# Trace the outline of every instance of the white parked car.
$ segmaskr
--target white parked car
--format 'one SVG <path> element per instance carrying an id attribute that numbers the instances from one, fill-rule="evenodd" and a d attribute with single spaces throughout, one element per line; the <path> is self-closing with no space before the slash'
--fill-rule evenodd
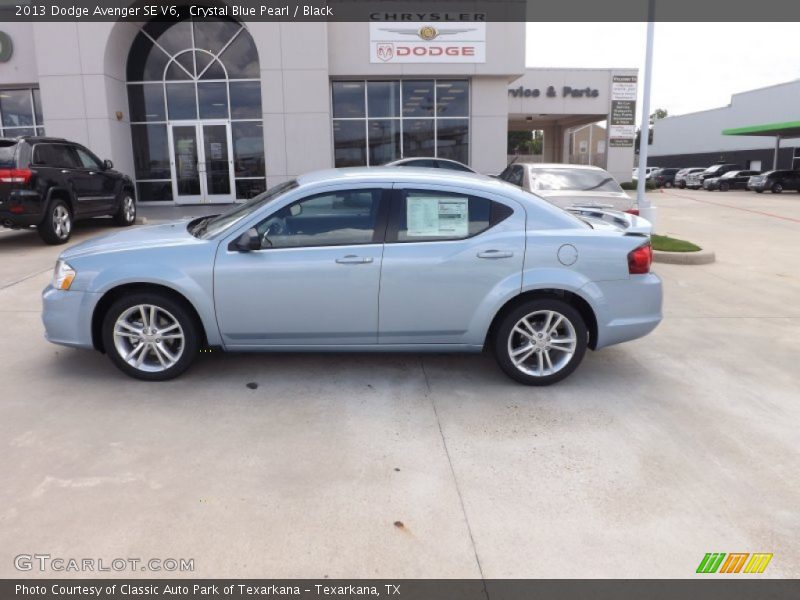
<path id="1" fill-rule="evenodd" d="M 646 176 L 645 179 L 649 181 L 656 170 L 657 171 L 660 167 L 646 167 L 645 172 Z M 632 169 L 632 180 L 638 180 L 639 171 L 638 167 Z"/>
<path id="2" fill-rule="evenodd" d="M 499 178 L 522 188 L 561 208 L 590 207 L 609 208 L 623 212 L 639 214 L 634 199 L 625 192 L 608 172 L 598 167 L 583 165 L 548 163 L 512 163 L 500 174 Z"/>

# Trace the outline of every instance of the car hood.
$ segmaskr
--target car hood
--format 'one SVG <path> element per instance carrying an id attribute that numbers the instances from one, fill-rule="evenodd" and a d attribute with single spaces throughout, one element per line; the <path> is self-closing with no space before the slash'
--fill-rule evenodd
<path id="1" fill-rule="evenodd" d="M 180 221 L 148 226 L 127 228 L 117 232 L 92 238 L 68 248 L 61 254 L 61 258 L 68 259 L 82 256 L 131 250 L 184 245 L 203 243 L 203 241 L 191 235 L 186 228 L 190 218 Z"/>
<path id="2" fill-rule="evenodd" d="M 581 205 L 609 206 L 616 209 L 626 210 L 633 206 L 633 199 L 624 192 L 608 192 L 586 191 L 560 190 L 537 190 L 533 193 L 553 204 L 562 208 L 567 208 L 571 206 Z"/>

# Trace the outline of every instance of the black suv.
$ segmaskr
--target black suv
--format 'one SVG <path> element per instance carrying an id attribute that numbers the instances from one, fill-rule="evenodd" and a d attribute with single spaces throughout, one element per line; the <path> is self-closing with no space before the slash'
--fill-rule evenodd
<path id="1" fill-rule="evenodd" d="M 747 185 L 748 189 L 761 193 L 766 190 L 770 190 L 773 193 L 779 193 L 785 190 L 796 190 L 800 193 L 800 172 L 789 170 L 775 170 L 751 177 Z"/>
<path id="2" fill-rule="evenodd" d="M 673 187 L 676 174 L 681 169 L 677 168 L 662 168 L 655 172 L 652 178 L 657 188 L 658 187 L 662 187 L 669 188 Z"/>
<path id="3" fill-rule="evenodd" d="M 36 226 L 41 237 L 47 244 L 62 244 L 69 240 L 74 220 L 85 218 L 111 215 L 116 225 L 127 226 L 135 223 L 136 209 L 134 186 L 130 178 L 114 170 L 110 160 L 102 161 L 82 145 L 59 138 L 35 137 L 20 137 L 15 139 L 0 138 L 0 224 L 9 228 L 22 228 Z"/>

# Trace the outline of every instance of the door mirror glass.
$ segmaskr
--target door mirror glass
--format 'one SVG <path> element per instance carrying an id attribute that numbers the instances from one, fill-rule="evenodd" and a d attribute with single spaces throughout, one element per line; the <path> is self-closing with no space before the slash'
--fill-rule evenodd
<path id="1" fill-rule="evenodd" d="M 235 243 L 235 248 L 241 252 L 249 252 L 255 250 L 260 250 L 262 246 L 260 236 L 255 228 L 250 228 L 237 239 Z"/>
<path id="2" fill-rule="evenodd" d="M 113 169 L 113 163 L 110 159 L 105 159 L 103 162 L 103 166 L 104 170 L 109 170 Z"/>

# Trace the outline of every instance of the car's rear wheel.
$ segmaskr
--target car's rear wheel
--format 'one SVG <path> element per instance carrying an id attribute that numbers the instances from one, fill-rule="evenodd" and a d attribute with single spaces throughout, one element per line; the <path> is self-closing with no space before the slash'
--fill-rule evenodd
<path id="1" fill-rule="evenodd" d="M 183 304 L 164 294 L 143 292 L 122 298 L 114 303 L 103 318 L 102 333 L 104 347 L 111 360 L 120 370 L 134 378 L 152 381 L 161 381 L 171 379 L 179 375 L 189 367 L 197 354 L 199 346 L 199 332 L 192 315 Z"/>
<path id="2" fill-rule="evenodd" d="M 775 183 L 771 188 L 771 192 L 774 193 L 781 193 L 783 190 L 783 185 L 779 183 Z"/>
<path id="3" fill-rule="evenodd" d="M 588 339 L 587 328 L 579 312 L 567 302 L 557 299 L 544 298 L 526 302 L 511 311 L 504 317 L 497 330 L 494 342 L 495 355 L 501 369 L 510 377 L 523 384 L 540 386 L 549 385 L 565 378 L 575 370 L 584 357 Z"/>
<path id="4" fill-rule="evenodd" d="M 136 219 L 136 204 L 132 194 L 126 190 L 122 191 L 117 211 L 113 217 L 115 224 L 119 226 L 130 226 L 134 224 Z"/>
<path id="5" fill-rule="evenodd" d="M 45 243 L 55 245 L 66 243 L 71 236 L 72 228 L 72 215 L 68 206 L 63 200 L 53 200 L 48 207 L 47 212 L 43 221 L 37 228 L 40 236 Z"/>

